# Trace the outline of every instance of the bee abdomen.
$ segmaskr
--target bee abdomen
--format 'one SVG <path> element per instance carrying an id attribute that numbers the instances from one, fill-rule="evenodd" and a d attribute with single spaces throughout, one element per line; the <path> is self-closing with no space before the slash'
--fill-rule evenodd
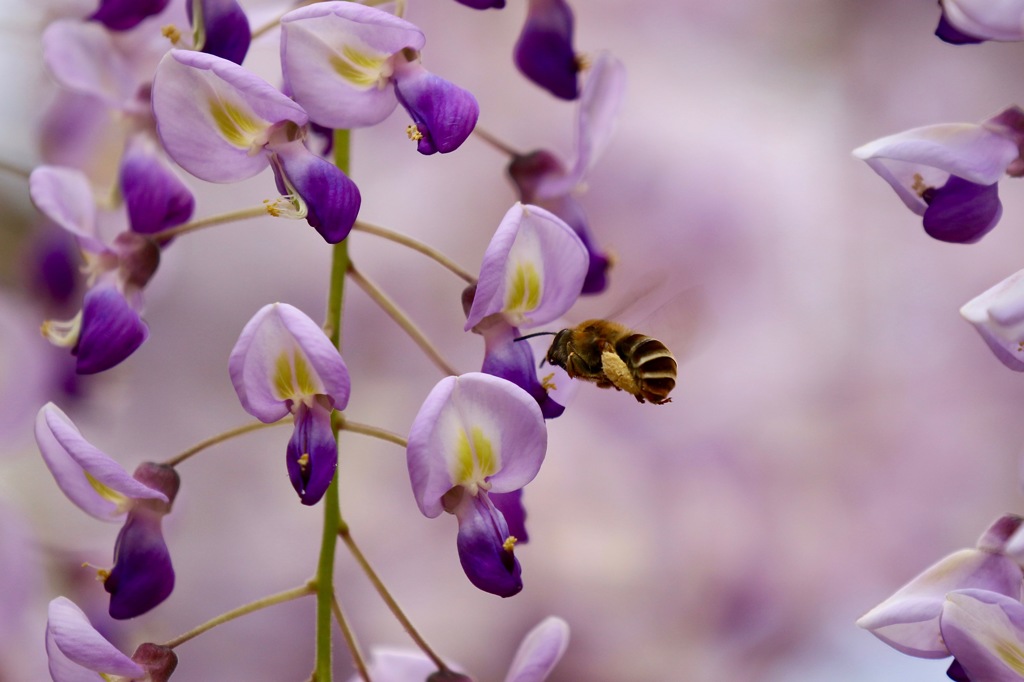
<path id="1" fill-rule="evenodd" d="M 671 352 L 664 344 L 656 339 L 640 334 L 632 334 L 621 340 L 617 345 L 617 350 L 632 368 L 639 388 L 639 396 L 655 404 L 669 402 L 669 393 L 675 388 L 677 372 L 677 364 Z"/>

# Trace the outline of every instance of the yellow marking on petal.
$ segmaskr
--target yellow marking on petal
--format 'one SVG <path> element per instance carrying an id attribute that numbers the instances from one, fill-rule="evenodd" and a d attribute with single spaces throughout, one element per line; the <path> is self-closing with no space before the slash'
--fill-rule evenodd
<path id="1" fill-rule="evenodd" d="M 278 398 L 282 400 L 286 400 L 294 396 L 294 384 L 291 365 L 286 352 L 282 352 L 275 361 L 275 372 L 273 378 L 273 382 Z"/>
<path id="2" fill-rule="evenodd" d="M 345 80 L 357 87 L 368 88 L 377 83 L 380 79 L 384 64 L 387 56 L 363 52 L 352 46 L 344 46 L 341 55 L 332 55 L 330 61 L 332 68 Z"/>
<path id="3" fill-rule="evenodd" d="M 249 149 L 258 135 L 264 128 L 259 121 L 234 104 L 217 99 L 209 102 L 210 112 L 220 133 L 230 144 L 241 149 Z"/>
<path id="4" fill-rule="evenodd" d="M 128 499 L 125 495 L 116 491 L 97 480 L 92 475 L 87 472 L 83 472 L 91 487 L 104 499 L 119 506 L 123 505 Z"/>
<path id="5" fill-rule="evenodd" d="M 454 482 L 458 484 L 483 484 L 485 478 L 496 473 L 498 469 L 498 465 L 493 446 L 480 427 L 473 427 L 468 435 L 465 430 L 460 429 L 456 446 L 455 461 L 457 466 L 453 474 Z"/>
<path id="6" fill-rule="evenodd" d="M 474 461 L 472 449 L 465 431 L 460 429 L 456 449 L 456 462 L 459 468 L 452 474 L 456 483 L 463 483 L 469 481 L 473 472 L 474 465 Z"/>
<path id="7" fill-rule="evenodd" d="M 515 545 L 519 540 L 514 536 L 508 536 L 503 543 L 502 547 L 504 551 L 512 553 Z"/>
<path id="8" fill-rule="evenodd" d="M 471 434 L 473 447 L 481 477 L 487 477 L 497 473 L 497 462 L 494 454 L 493 447 L 490 442 L 479 427 L 473 427 Z"/>
<path id="9" fill-rule="evenodd" d="M 995 644 L 995 649 L 998 656 L 1006 665 L 1019 675 L 1024 676 L 1024 650 L 1010 642 L 1005 641 L 1000 641 Z"/>
<path id="10" fill-rule="evenodd" d="M 505 311 L 512 312 L 525 312 L 534 310 L 540 302 L 543 287 L 540 275 L 533 264 L 528 263 L 517 263 L 510 282 L 506 292 Z"/>
<path id="11" fill-rule="evenodd" d="M 319 392 L 314 383 L 312 370 L 305 355 L 300 350 L 296 349 L 294 356 L 294 361 L 296 384 L 301 395 L 314 395 Z"/>
<path id="12" fill-rule="evenodd" d="M 409 124 L 406 129 L 406 133 L 408 137 L 412 141 L 418 141 L 422 139 L 423 135 L 415 124 Z"/>

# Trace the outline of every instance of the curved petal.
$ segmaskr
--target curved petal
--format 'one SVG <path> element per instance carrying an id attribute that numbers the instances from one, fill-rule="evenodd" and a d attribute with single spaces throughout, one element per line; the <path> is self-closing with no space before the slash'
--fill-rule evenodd
<path id="1" fill-rule="evenodd" d="M 127 210 L 132 231 L 142 234 L 152 234 L 185 223 L 192 215 L 195 205 L 194 197 L 182 181 L 163 161 L 149 143 L 137 138 L 131 143 L 123 156 L 119 172 L 119 182 Z"/>
<path id="2" fill-rule="evenodd" d="M 261 308 L 246 325 L 229 357 L 229 374 L 244 409 L 261 421 L 269 423 L 286 416 L 295 404 L 317 395 L 324 395 L 335 409 L 344 410 L 349 399 L 350 381 L 346 365 L 338 352 L 319 326 L 295 307 L 284 303 L 273 303 Z"/>
<path id="3" fill-rule="evenodd" d="M 162 535 L 161 523 L 164 513 L 140 505 L 131 510 L 116 540 L 114 552 L 114 566 L 104 582 L 104 588 L 111 595 L 109 613 L 112 618 L 119 619 L 132 618 L 147 612 L 164 601 L 173 591 L 175 576 L 168 549 Z"/>
<path id="4" fill-rule="evenodd" d="M 111 31 L 124 31 L 133 28 L 147 18 L 162 12 L 170 0 L 101 0 L 99 8 L 88 18 L 102 24 Z"/>
<path id="5" fill-rule="evenodd" d="M 323 2 L 295 10 L 282 17 L 281 60 L 286 87 L 315 123 L 332 128 L 350 128 L 374 125 L 388 116 L 397 104 L 390 81 L 392 56 L 404 49 L 420 50 L 426 41 L 422 33 L 415 25 L 381 10 L 351 2 Z"/>
<path id="6" fill-rule="evenodd" d="M 960 315 L 972 324 L 995 355 L 1007 367 L 1015 371 L 1024 371 L 1024 270 L 1021 270 L 968 302 L 960 310 Z"/>
<path id="7" fill-rule="evenodd" d="M 35 422 L 35 437 L 43 459 L 61 490 L 74 504 L 91 516 L 102 520 L 113 521 L 124 515 L 128 500 L 137 499 L 167 500 L 167 496 L 130 476 L 119 464 L 87 442 L 65 413 L 52 403 L 48 403 L 40 409 Z"/>
<path id="8" fill-rule="evenodd" d="M 202 15 L 197 23 L 192 15 L 192 4 L 191 0 L 187 4 L 189 20 L 193 23 L 196 46 L 203 52 L 220 57 L 240 65 L 245 58 L 251 42 L 251 30 L 245 12 L 235 0 L 201 0 Z"/>
<path id="9" fill-rule="evenodd" d="M 569 625 L 562 619 L 551 615 L 533 628 L 526 636 L 521 644 L 511 665 L 505 682 L 544 682 L 567 649 L 569 637 Z"/>
<path id="10" fill-rule="evenodd" d="M 984 590 L 952 591 L 946 598 L 941 619 L 942 636 L 950 651 L 971 680 L 978 682 L 1019 682 L 1024 676 L 1024 607 L 1019 600 Z"/>
<path id="11" fill-rule="evenodd" d="M 148 326 L 112 283 L 94 286 L 84 297 L 82 314 L 81 331 L 73 353 L 77 358 L 75 371 L 79 374 L 93 374 L 112 368 L 134 353 L 148 337 Z"/>
<path id="12" fill-rule="evenodd" d="M 571 8 L 564 0 L 529 0 L 527 18 L 514 49 L 514 62 L 523 75 L 558 98 L 572 101 L 578 97 L 578 77 L 579 67 L 573 46 L 574 19 Z"/>
<path id="13" fill-rule="evenodd" d="M 519 335 L 519 330 L 500 320 L 483 331 L 485 342 L 485 354 L 481 371 L 510 381 L 531 395 L 539 405 L 545 419 L 558 418 L 566 408 L 551 398 L 547 390 L 538 377 L 538 365 L 529 344 L 524 341 L 514 341 Z"/>
<path id="14" fill-rule="evenodd" d="M 951 175 L 943 186 L 925 195 L 928 206 L 924 213 L 923 225 L 928 235 L 941 241 L 956 243 L 975 243 L 996 226 L 1002 214 L 1002 206 L 998 196 L 998 184 L 984 185 L 976 184 Z"/>
<path id="15" fill-rule="evenodd" d="M 455 0 L 459 3 L 475 9 L 487 9 L 491 8 L 500 9 L 505 7 L 505 0 Z"/>
<path id="16" fill-rule="evenodd" d="M 84 173 L 77 169 L 55 166 L 40 166 L 33 170 L 29 179 L 29 190 L 31 199 L 37 208 L 52 221 L 75 236 L 82 248 L 94 253 L 102 253 L 108 249 L 97 233 L 95 201 L 90 183 Z"/>
<path id="17" fill-rule="evenodd" d="M 504 518 L 490 502 L 486 493 L 478 495 L 465 494 L 458 506 L 454 510 L 459 523 L 457 547 L 461 565 L 471 583 L 479 589 L 503 597 L 513 596 L 522 590 L 521 566 L 514 554 L 515 538 L 510 537 Z"/>
<path id="18" fill-rule="evenodd" d="M 147 672 L 118 650 L 93 627 L 82 610 L 64 596 L 53 599 L 49 604 L 46 631 L 46 648 L 51 676 L 54 682 L 95 682 L 98 673 L 123 676 L 127 678 L 136 679 L 143 677 Z"/>
<path id="19" fill-rule="evenodd" d="M 509 492 L 523 487 L 535 477 L 543 461 L 547 440 L 546 426 L 539 407 L 529 394 L 506 380 L 483 373 L 470 373 L 455 377 L 447 377 L 438 383 L 425 400 L 410 429 L 407 462 L 414 494 L 422 514 L 432 518 L 438 516 L 443 508 L 442 497 L 454 486 L 464 486 L 475 496 L 477 489 L 485 487 L 495 492 Z"/>
<path id="20" fill-rule="evenodd" d="M 113 108 L 122 108 L 132 101 L 140 84 L 129 58 L 118 49 L 111 34 L 101 24 L 69 20 L 57 20 L 50 24 L 43 33 L 43 56 L 47 67 L 59 84 L 72 91 L 98 97 Z"/>
<path id="21" fill-rule="evenodd" d="M 517 544 L 525 544 L 530 540 L 525 523 L 527 514 L 522 501 L 523 489 L 505 493 L 489 493 L 488 497 L 493 505 L 503 516 L 507 525 L 509 534 L 517 539 Z"/>
<path id="22" fill-rule="evenodd" d="M 308 119 L 302 108 L 264 81 L 232 62 L 206 53 L 173 49 L 160 61 L 153 83 L 153 110 L 161 140 L 170 157 L 196 177 L 213 182 L 234 182 L 254 176 L 270 163 L 264 150 L 273 126 L 290 122 L 297 126 L 305 125 Z"/>
<path id="23" fill-rule="evenodd" d="M 375 682 L 405 682 L 427 680 L 433 673 L 437 672 L 437 666 L 420 651 L 375 647 L 371 649 L 368 665 L 369 677 Z M 363 682 L 363 678 L 356 673 L 348 682 Z"/>
<path id="24" fill-rule="evenodd" d="M 479 116 L 479 106 L 471 93 L 429 72 L 417 62 L 407 62 L 395 70 L 394 79 L 395 95 L 414 121 L 419 153 L 429 155 L 437 152 L 446 153 L 456 150 L 472 132 Z"/>
<path id="25" fill-rule="evenodd" d="M 942 0 L 941 4 L 945 16 L 952 25 L 960 31 L 983 39 L 1001 41 L 1018 41 L 1024 39 L 1024 2 L 1020 0 Z"/>
<path id="26" fill-rule="evenodd" d="M 947 43 L 956 45 L 971 44 L 977 44 L 985 41 L 984 39 L 972 36 L 959 30 L 949 22 L 943 10 L 938 24 L 935 30 L 935 35 L 941 40 Z"/>
<path id="27" fill-rule="evenodd" d="M 316 402 L 310 409 L 304 404 L 299 407 L 295 416 L 295 427 L 286 451 L 286 461 L 290 479 L 303 505 L 314 505 L 321 499 L 332 481 L 337 467 L 337 446 L 331 426 L 331 409 Z"/>
<path id="28" fill-rule="evenodd" d="M 489 315 L 501 313 L 511 326 L 525 327 L 542 325 L 561 317 L 579 297 L 589 264 L 589 256 L 581 240 L 565 222 L 543 208 L 517 203 L 505 215 L 484 255 L 476 292 L 465 329 L 470 330 Z"/>
<path id="29" fill-rule="evenodd" d="M 300 139 L 290 143 L 271 147 L 274 170 L 279 189 L 283 194 L 293 196 L 306 207 L 306 221 L 330 244 L 338 243 L 347 237 L 357 217 L 361 204 L 361 196 L 356 184 L 336 166 L 309 151 Z"/>

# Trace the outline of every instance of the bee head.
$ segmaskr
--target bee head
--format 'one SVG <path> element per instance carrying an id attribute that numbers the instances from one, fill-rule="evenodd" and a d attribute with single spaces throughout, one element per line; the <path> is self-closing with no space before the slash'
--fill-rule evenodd
<path id="1" fill-rule="evenodd" d="M 513 341 L 516 342 L 543 335 L 551 335 L 556 336 L 556 344 L 557 342 L 557 337 L 563 333 L 561 332 L 552 332 L 547 331 L 543 332 L 537 332 L 515 338 Z M 550 351 L 554 349 L 554 343 L 552 349 L 548 351 L 546 359 L 542 359 L 539 366 L 543 367 L 545 360 L 553 362 Z"/>

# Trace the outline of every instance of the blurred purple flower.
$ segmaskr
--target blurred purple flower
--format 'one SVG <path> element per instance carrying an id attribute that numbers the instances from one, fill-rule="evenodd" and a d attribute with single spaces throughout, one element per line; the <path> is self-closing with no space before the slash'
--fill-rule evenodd
<path id="1" fill-rule="evenodd" d="M 558 98 L 572 101 L 578 97 L 578 74 L 581 67 L 573 46 L 574 20 L 572 11 L 566 0 L 529 0 L 526 21 L 514 49 L 514 61 L 518 69 L 529 79 Z"/>
<path id="2" fill-rule="evenodd" d="M 1009 368 L 1016 371 L 1024 371 L 1024 269 L 979 295 L 961 307 L 960 314 L 972 324 L 998 359 Z"/>
<path id="3" fill-rule="evenodd" d="M 504 8 L 506 3 L 505 0 L 455 0 L 459 3 L 475 9 L 491 9 L 489 8 L 499 9 Z"/>
<path id="4" fill-rule="evenodd" d="M 939 629 L 947 593 L 967 589 L 981 589 L 1016 598 L 1020 598 L 1023 573 L 1016 557 L 1007 554 L 1009 542 L 1024 521 L 1022 517 L 1008 514 L 996 520 L 978 541 L 976 548 L 960 550 L 935 563 L 857 621 L 857 625 L 869 631 L 894 648 L 908 655 L 924 658 L 942 658 L 951 654 Z"/>
<path id="5" fill-rule="evenodd" d="M 544 459 L 547 437 L 543 416 L 535 401 L 521 389 L 506 380 L 483 373 L 470 373 L 455 377 L 447 377 L 437 384 L 425 400 L 410 429 L 407 460 L 413 491 L 421 512 L 429 518 L 436 518 L 443 510 L 456 515 L 459 525 L 457 545 L 461 563 L 468 578 L 479 589 L 504 597 L 512 596 L 522 590 L 521 569 L 514 555 L 515 537 L 510 534 L 504 517 L 490 500 L 489 493 L 508 493 L 521 489 L 535 477 Z"/>
<path id="6" fill-rule="evenodd" d="M 961 669 L 964 677 L 972 682 L 1019 682 L 1024 679 L 1024 607 L 1019 600 L 986 590 L 972 589 L 951 592 L 946 598 L 941 617 L 942 638 Z"/>
<path id="7" fill-rule="evenodd" d="M 291 414 L 294 418 L 295 427 L 286 452 L 286 461 L 291 481 L 303 504 L 312 505 L 319 501 L 332 481 L 337 465 L 337 447 L 331 427 L 332 409 L 344 410 L 349 400 L 350 384 L 348 370 L 341 356 L 319 326 L 297 308 L 283 303 L 266 305 L 247 323 L 229 357 L 229 369 L 232 382 L 244 409 L 262 422 L 271 423 Z"/>
<path id="8" fill-rule="evenodd" d="M 1024 141 L 1024 111 L 1014 105 L 979 124 L 943 124 L 921 127 L 876 140 L 855 150 L 854 155 L 863 160 L 892 186 L 908 208 L 922 216 L 926 232 L 936 240 L 959 243 L 972 243 L 979 240 L 997 224 L 1002 212 L 996 183 L 1005 173 L 1017 178 L 1024 170 L 1019 148 Z"/>
<path id="9" fill-rule="evenodd" d="M 575 149 L 575 157 L 569 167 L 553 154 L 543 149 L 514 157 L 508 168 L 509 174 L 515 184 L 522 202 L 541 206 L 560 217 L 579 235 L 587 250 L 590 260 L 582 291 L 586 294 L 600 293 L 607 287 L 607 271 L 611 264 L 609 256 L 598 247 L 588 225 L 587 217 L 575 195 L 583 190 L 587 175 L 610 140 L 625 92 L 625 69 L 621 63 L 608 53 L 601 53 L 594 63 L 584 84 L 577 110 Z"/>
<path id="10" fill-rule="evenodd" d="M 133 28 L 147 18 L 162 12 L 170 0 L 100 0 L 99 7 L 88 19 L 102 23 L 110 31 L 124 31 Z"/>
<path id="11" fill-rule="evenodd" d="M 991 40 L 996 41 L 1019 41 L 1024 39 L 1024 0 L 1002 0 L 996 3 L 989 0 L 940 0 L 942 13 L 936 34 L 940 39 L 953 44 L 967 44 Z"/>
<path id="12" fill-rule="evenodd" d="M 244 60 L 251 42 L 251 31 L 246 14 L 236 0 L 199 0 L 199 14 L 193 14 L 193 0 L 187 0 L 186 7 L 188 18 L 193 27 L 193 42 L 196 49 L 205 53 L 217 56 L 240 65 Z"/>
<path id="13" fill-rule="evenodd" d="M 170 156 L 187 171 L 203 180 L 221 183 L 235 182 L 254 176 L 269 165 L 273 168 L 278 188 L 291 203 L 296 218 L 304 218 L 329 243 L 338 243 L 347 236 L 358 214 L 361 199 L 357 187 L 341 170 L 306 149 L 303 143 L 308 116 L 300 106 L 261 79 L 234 63 L 212 55 L 182 50 L 171 50 L 160 63 L 153 84 L 153 108 L 160 138 Z"/>
<path id="14" fill-rule="evenodd" d="M 459 147 L 473 130 L 479 114 L 478 104 L 470 93 L 426 71 L 418 62 L 418 53 L 426 43 L 423 33 L 413 24 L 379 9 L 349 2 L 323 2 L 290 12 L 282 18 L 281 59 L 286 88 L 317 124 L 332 128 L 352 128 L 373 125 L 387 117 L 399 102 L 406 108 L 415 123 L 409 135 L 418 142 L 419 153 L 450 152 Z"/>

